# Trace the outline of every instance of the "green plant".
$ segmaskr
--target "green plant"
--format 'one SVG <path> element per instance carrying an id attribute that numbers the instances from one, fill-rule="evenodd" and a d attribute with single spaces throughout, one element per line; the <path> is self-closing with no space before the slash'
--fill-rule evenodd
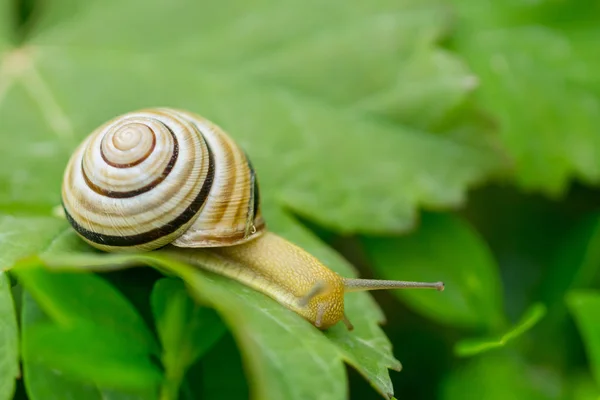
<path id="1" fill-rule="evenodd" d="M 600 220 L 597 185 L 600 181 L 600 60 L 597 55 L 600 9 L 595 1 L 503 2 L 460 0 L 447 4 L 432 0 L 320 1 L 234 1 L 0 0 L 0 399 L 205 398 L 322 399 L 386 397 L 462 399 L 466 398 L 597 399 L 600 377 L 598 268 L 600 264 Z M 78 239 L 66 222 L 52 215 L 60 200 L 61 176 L 70 153 L 83 137 L 105 120 L 134 109 L 163 105 L 199 112 L 225 128 L 250 155 L 260 178 L 265 217 L 272 230 L 298 244 L 347 277 L 356 275 L 351 263 L 366 277 L 446 282 L 443 294 L 414 292 L 375 293 L 380 306 L 366 293 L 347 296 L 347 307 L 356 331 L 337 326 L 323 333 L 271 300 L 236 283 L 153 254 L 122 256 L 96 253 Z M 365 378 L 364 382 L 350 371 L 350 391 L 344 361 Z M 385 333 L 379 325 L 386 316 Z"/>

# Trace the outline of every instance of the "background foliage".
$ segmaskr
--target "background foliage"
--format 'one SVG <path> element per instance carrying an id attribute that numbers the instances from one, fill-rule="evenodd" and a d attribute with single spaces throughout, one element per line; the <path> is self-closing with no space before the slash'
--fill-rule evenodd
<path id="1" fill-rule="evenodd" d="M 600 4 L 593 0 L 489 1 L 481 0 L 261 1 L 0 0 L 0 399 L 190 399 L 195 398 L 326 399 L 390 397 L 416 399 L 598 399 L 600 389 L 600 129 Z M 128 257 L 99 254 L 80 242 L 54 211 L 60 200 L 61 176 L 68 157 L 82 138 L 107 119 L 131 110 L 162 105 L 185 108 L 203 115 L 225 128 L 248 152 L 257 169 L 269 228 L 299 244 L 345 276 L 359 275 L 391 279 L 445 281 L 446 292 L 398 291 L 373 295 L 348 294 L 346 308 L 357 330 L 349 333 L 339 326 L 323 334 L 276 303 L 236 283 L 204 273 L 160 253 Z"/>

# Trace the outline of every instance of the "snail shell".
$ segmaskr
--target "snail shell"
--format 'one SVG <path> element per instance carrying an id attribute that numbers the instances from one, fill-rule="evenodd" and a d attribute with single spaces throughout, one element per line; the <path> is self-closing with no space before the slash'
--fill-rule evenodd
<path id="1" fill-rule="evenodd" d="M 258 184 L 254 170 L 247 156 L 220 127 L 193 113 L 169 108 L 156 108 L 128 113 L 111 120 L 94 131 L 74 152 L 65 171 L 62 189 L 62 199 L 66 217 L 81 237 L 91 245 L 105 251 L 152 250 L 170 243 L 180 247 L 219 247 L 239 244 L 252 240 L 263 233 L 265 224 L 261 214 Z"/>

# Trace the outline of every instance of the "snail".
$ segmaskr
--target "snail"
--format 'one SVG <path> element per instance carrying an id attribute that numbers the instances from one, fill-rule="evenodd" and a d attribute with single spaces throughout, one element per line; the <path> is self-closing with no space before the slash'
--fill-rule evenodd
<path id="1" fill-rule="evenodd" d="M 72 154 L 65 171 L 62 188 L 62 205 L 66 218 L 79 236 L 93 247 L 109 252 L 148 251 L 164 248 L 173 249 L 171 253 L 197 266 L 233 279 L 272 298 L 303 317 L 320 329 L 327 329 L 342 320 L 350 330 L 352 326 L 344 312 L 344 294 L 348 292 L 382 289 L 417 288 L 444 289 L 443 282 L 429 283 L 344 278 L 332 271 L 305 250 L 267 230 L 261 211 L 259 187 L 255 171 L 246 153 L 219 126 L 192 112 L 168 108 L 154 108 L 127 113 L 110 120 L 91 133 Z"/>

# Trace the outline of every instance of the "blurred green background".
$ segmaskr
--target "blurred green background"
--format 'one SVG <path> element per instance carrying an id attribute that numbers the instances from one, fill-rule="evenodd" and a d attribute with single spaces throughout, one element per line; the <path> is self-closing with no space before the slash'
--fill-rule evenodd
<path id="1" fill-rule="evenodd" d="M 258 173 L 265 216 L 270 229 L 301 245 L 343 275 L 352 275 L 351 263 L 362 277 L 446 282 L 446 292 L 401 291 L 372 293 L 387 319 L 378 331 L 379 312 L 368 296 L 349 294 L 347 309 L 358 330 L 355 334 L 336 329 L 323 335 L 271 302 L 223 280 L 188 275 L 171 265 L 207 308 L 196 309 L 178 284 L 149 268 L 102 273 L 107 287 L 92 278 L 48 273 L 0 273 L 0 375 L 0 399 L 154 399 L 160 385 L 162 399 L 220 399 L 253 397 L 263 399 L 377 399 L 392 391 L 397 399 L 600 399 L 600 2 L 592 0 L 462 0 L 284 1 L 0 0 L 0 272 L 32 254 L 86 254 L 75 265 L 86 268 L 96 258 L 53 213 L 60 202 L 60 185 L 65 164 L 76 145 L 97 126 L 116 115 L 144 107 L 180 107 L 205 116 L 226 129 L 249 154 Z M 121 323 L 133 336 L 114 337 Z M 402 372 L 387 370 L 397 365 L 391 354 L 402 363 Z M 72 290 L 80 305 L 62 294 Z M 294 353 L 301 342 L 306 354 Z"/>

